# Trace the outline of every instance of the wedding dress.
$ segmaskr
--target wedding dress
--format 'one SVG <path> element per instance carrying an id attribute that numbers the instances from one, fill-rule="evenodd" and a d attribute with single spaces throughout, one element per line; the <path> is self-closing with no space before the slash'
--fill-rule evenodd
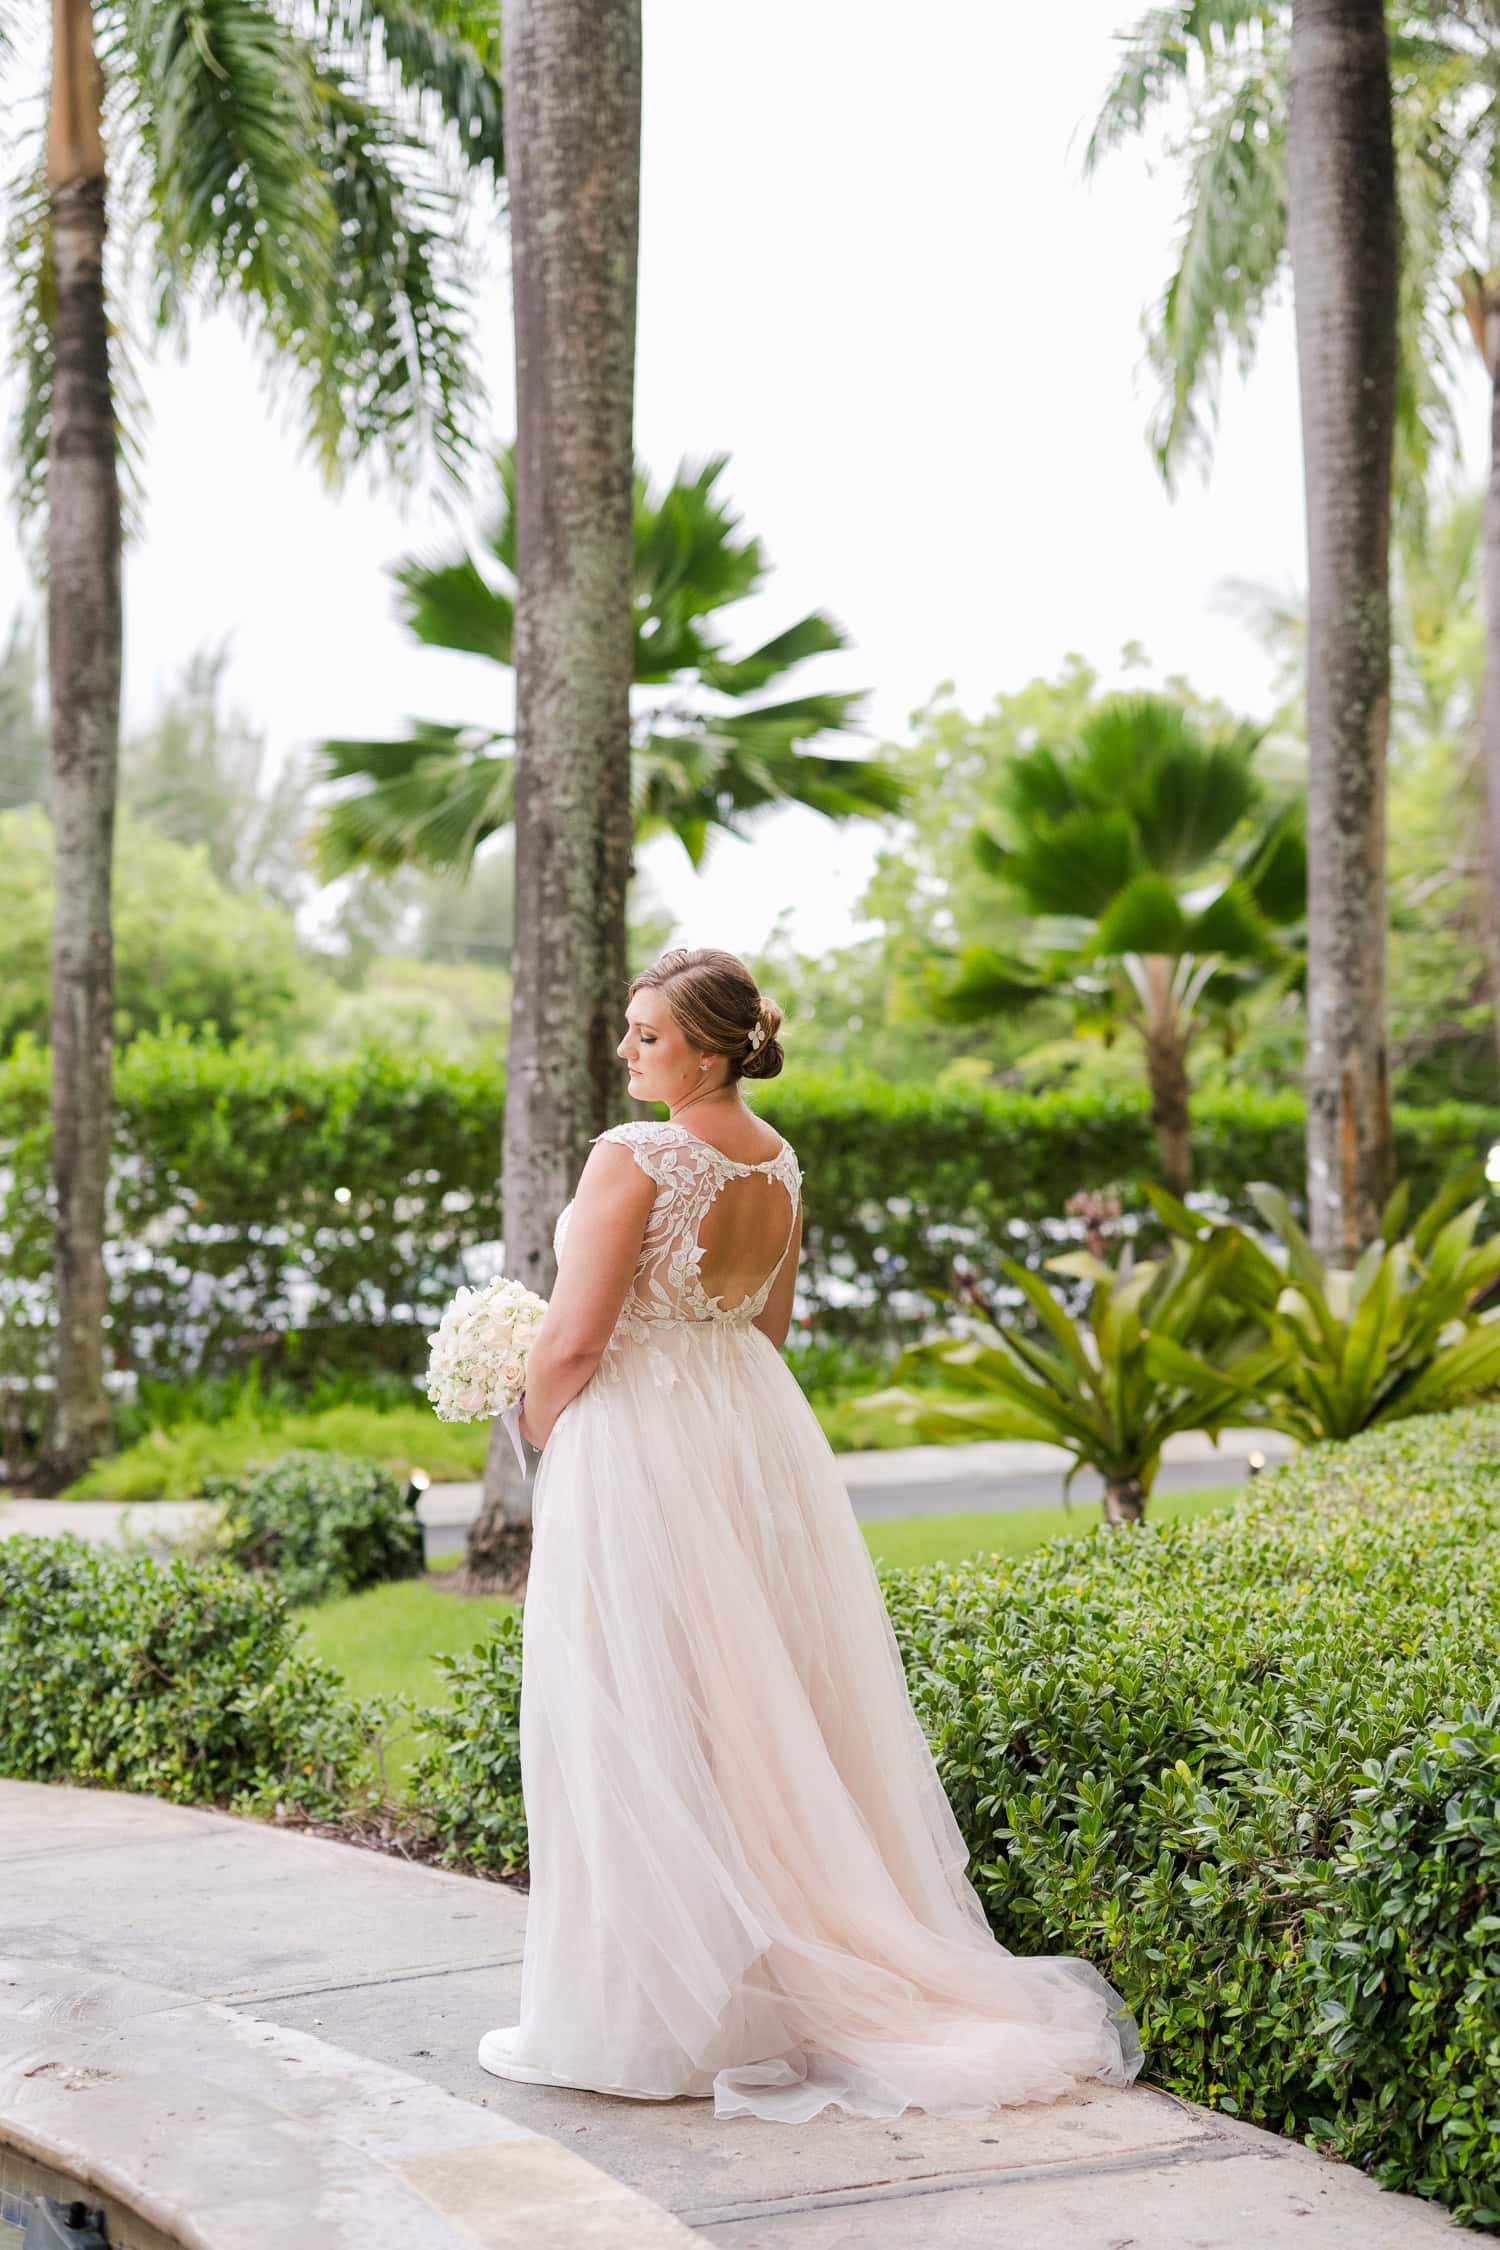
<path id="1" fill-rule="evenodd" d="M 962 2117 L 1065 2095 L 1086 2079 L 1128 2084 L 1142 2064 L 1135 2024 L 1110 1986 L 1082 1960 L 1013 1956 L 995 1940 L 966 1872 L 968 1853 L 908 1696 L 897 1643 L 833 1453 L 780 1351 L 754 1325 L 789 1249 L 802 1175 L 788 1143 L 759 1166 L 740 1163 L 672 1120 L 612 1128 L 657 1187 L 635 1276 L 598 1370 L 558 1417 L 536 1470 L 519 1735 L 531 1865 L 519 2024 L 486 2034 L 478 2058 L 494 2075 L 642 2098 L 712 2097 L 716 2114 L 801 2123 L 825 2107 L 882 2120 L 909 2108 Z M 765 1280 L 728 1307 L 702 1285 L 709 1232 L 763 1223 Z M 556 1250 L 563 1257 L 570 1206 L 557 1221 Z"/>

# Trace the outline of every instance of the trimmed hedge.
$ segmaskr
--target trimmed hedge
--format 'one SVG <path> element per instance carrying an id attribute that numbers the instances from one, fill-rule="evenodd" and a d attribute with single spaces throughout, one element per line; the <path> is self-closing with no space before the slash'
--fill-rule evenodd
<path id="1" fill-rule="evenodd" d="M 464 1252 L 499 1239 L 503 1071 L 383 1055 L 324 1065 L 244 1046 L 220 1048 L 178 1033 L 138 1040 L 118 1057 L 110 1296 L 114 1347 L 122 1363 L 168 1379 L 221 1369 L 253 1348 L 277 1351 L 310 1370 L 379 1362 L 414 1375 L 425 1361 L 425 1335 L 462 1279 Z M 1138 1213 L 1156 1162 L 1146 1098 L 937 1091 L 856 1074 L 796 1070 L 752 1091 L 756 1107 L 797 1149 L 806 1177 L 804 1288 L 827 1328 L 867 1334 L 890 1328 L 892 1288 L 942 1294 L 955 1250 L 989 1271 L 1000 1248 L 1022 1255 L 1076 1190 L 1112 1188 Z M 50 1249 L 46 1053 L 23 1044 L 0 1069 L 0 1251 L 11 1284 L 0 1287 L 0 1372 L 25 1336 L 22 1296 L 33 1320 L 45 1317 Z M 1301 1099 L 1248 1093 L 1202 1096 L 1195 1105 L 1196 1183 L 1248 1219 L 1243 1183 L 1261 1178 L 1300 1196 L 1304 1161 Z M 1419 1208 L 1453 1167 L 1500 1137 L 1500 1115 L 1458 1103 L 1396 1113 L 1398 1161 Z"/>
<path id="2" fill-rule="evenodd" d="M 260 1813 L 283 1807 L 318 1817 L 336 1816 L 358 1793 L 361 1764 L 387 1714 L 379 1698 L 350 1704 L 336 1672 L 306 1654 L 283 1595 L 230 1567 L 125 1558 L 68 1536 L 0 1539 L 0 1773 L 17 1778 L 146 1792 L 175 1801 Z"/>
<path id="3" fill-rule="evenodd" d="M 1001 1941 L 1019 1953 L 1087 1953 L 1137 2012 L 1153 2082 L 1314 2143 L 1483 2226 L 1500 2223 L 1500 1409 L 1485 1406 L 1319 1447 L 1255 1483 L 1231 1513 L 1184 1524 L 1055 1540 L 1027 1559 L 880 1571 L 912 1695 L 972 1854 L 970 1871 Z M 525 1860 L 517 1739 L 521 1630 L 510 1617 L 471 1656 L 448 1660 L 453 1706 L 423 1713 L 416 1795 L 455 1859 L 510 1871 Z"/>
<path id="4" fill-rule="evenodd" d="M 1230 1516 L 1165 1529 L 1054 1542 L 1023 1564 L 885 1574 L 885 1591 L 917 1706 L 974 1857 L 971 1872 L 1000 1938 L 1017 1951 L 1086 1951 L 1137 2010 L 1156 2082 L 1308 2140 L 1484 2225 L 1500 2224 L 1500 1411 L 1484 1406 L 1318 1447 L 1256 1485 Z"/>
<path id="5" fill-rule="evenodd" d="M 294 1448 L 258 1471 L 206 1479 L 202 1497 L 224 1504 L 218 1536 L 230 1560 L 254 1574 L 275 1580 L 289 1604 L 320 1603 L 391 1580 L 422 1574 L 425 1558 L 423 1530 L 394 1478 L 373 1461 L 336 1452 Z"/>

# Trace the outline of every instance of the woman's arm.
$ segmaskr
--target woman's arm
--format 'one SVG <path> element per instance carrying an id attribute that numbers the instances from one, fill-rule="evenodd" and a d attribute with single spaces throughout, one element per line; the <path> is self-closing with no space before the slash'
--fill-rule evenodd
<path id="1" fill-rule="evenodd" d="M 569 1220 L 555 1285 L 528 1359 L 521 1435 L 536 1447 L 544 1446 L 561 1411 L 593 1377 L 635 1271 L 656 1188 L 622 1143 L 603 1141 L 593 1146 L 583 1171 Z"/>
<path id="2" fill-rule="evenodd" d="M 802 1239 L 802 1206 L 800 1195 L 790 1242 L 765 1306 L 752 1324 L 780 1350 L 784 1343 L 790 1324 Z"/>

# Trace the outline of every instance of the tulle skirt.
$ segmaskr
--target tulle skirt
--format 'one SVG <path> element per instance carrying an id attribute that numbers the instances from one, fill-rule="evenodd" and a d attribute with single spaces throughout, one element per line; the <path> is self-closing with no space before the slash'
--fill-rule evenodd
<path id="1" fill-rule="evenodd" d="M 1012 1955 L 995 1940 L 966 1873 L 968 1853 L 907 1694 L 897 1643 L 834 1454 L 779 1352 L 757 1329 L 727 1321 L 664 1323 L 649 1341 L 613 1345 L 598 1375 L 560 1414 L 536 1472 L 533 1555 L 525 1604 L 520 1731 L 531 1890 L 518 2024 L 486 2034 L 478 2058 L 493 2074 L 646 2099 L 712 2096 L 716 2114 L 801 2123 L 826 2107 L 881 2120 L 909 2108 L 964 2118 L 1065 2095 L 1085 2079 L 1128 2084 L 1143 2060 L 1135 2025 L 1112 1988 L 1084 1961 Z"/>

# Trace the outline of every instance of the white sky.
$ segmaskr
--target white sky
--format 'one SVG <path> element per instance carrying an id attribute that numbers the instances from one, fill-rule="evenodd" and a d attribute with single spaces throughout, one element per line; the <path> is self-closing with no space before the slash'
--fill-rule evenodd
<path id="1" fill-rule="evenodd" d="M 1249 383 L 1228 382 L 1213 481 L 1168 500 L 1148 454 L 1140 314 L 1166 275 L 1176 204 L 1173 176 L 1127 153 L 1086 186 L 1080 152 L 1131 0 L 1070 0 L 1065 14 L 965 0 L 864 0 L 647 0 L 637 446 L 659 478 L 684 455 L 729 451 L 728 489 L 777 568 L 768 593 L 744 611 L 744 647 L 817 605 L 841 619 L 854 647 L 808 671 L 808 684 L 872 688 L 874 730 L 892 736 L 945 678 L 972 711 L 1078 649 L 1111 674 L 1127 640 L 1252 715 L 1270 709 L 1270 669 L 1243 629 L 1213 605 L 1225 577 L 1301 581 L 1304 531 L 1290 310 L 1274 313 Z M 232 636 L 231 695 L 282 750 L 300 738 L 395 731 L 407 715 L 507 721 L 495 667 L 409 645 L 392 619 L 386 564 L 442 532 L 432 493 L 399 501 L 362 483 L 330 497 L 266 399 L 240 332 L 224 318 L 198 326 L 188 359 L 149 370 L 148 523 L 127 570 L 127 713 L 137 725 L 194 647 Z M 645 860 L 686 941 L 754 948 L 788 907 L 795 940 L 810 951 L 846 940 L 879 832 L 840 830 L 801 812 L 773 815 L 749 845 L 720 844 L 700 878 L 669 839 Z M 497 239 L 482 335 L 497 438 L 513 433 L 513 381 L 503 240 Z M 30 592 L 9 525 L 0 530 L 0 623 Z"/>

